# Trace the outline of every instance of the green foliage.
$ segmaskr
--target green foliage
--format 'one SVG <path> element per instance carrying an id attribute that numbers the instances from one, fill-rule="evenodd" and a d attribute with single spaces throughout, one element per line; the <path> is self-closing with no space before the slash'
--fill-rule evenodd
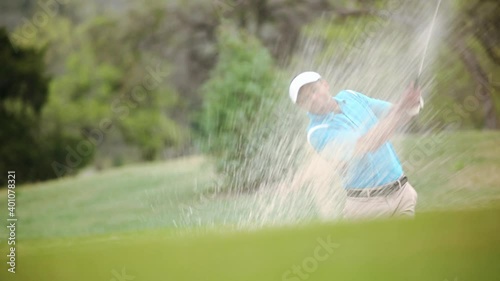
<path id="1" fill-rule="evenodd" d="M 479 99 L 475 97 L 476 89 L 472 78 L 465 68 L 457 54 L 445 46 L 440 46 L 438 56 L 439 65 L 435 68 L 434 76 L 433 95 L 427 102 L 428 106 L 417 121 L 420 126 L 428 126 L 435 127 L 440 129 L 447 126 L 464 129 L 469 128 L 481 128 L 484 121 Z M 464 100 L 472 97 L 477 101 L 475 110 L 466 110 L 464 104 Z"/>
<path id="2" fill-rule="evenodd" d="M 260 43 L 257 39 L 246 33 L 228 26 L 222 26 L 219 31 L 219 56 L 217 65 L 211 73 L 210 78 L 202 87 L 204 99 L 203 113 L 199 116 L 199 122 L 205 138 L 204 149 L 218 159 L 218 169 L 226 173 L 229 181 L 233 180 L 241 170 L 247 159 L 252 156 L 252 138 L 259 137 L 251 134 L 256 132 L 258 127 L 265 123 L 275 98 L 271 88 L 276 78 L 276 71 L 273 66 L 273 61 L 269 53 Z M 254 182 L 246 185 L 254 185 L 259 184 Z"/>
<path id="3" fill-rule="evenodd" d="M 45 118 L 55 122 L 64 122 L 65 130 L 87 126 L 92 126 L 99 123 L 99 121 L 110 114 L 109 105 L 106 104 L 117 89 L 122 74 L 119 69 L 111 65 L 104 63 L 98 63 L 94 60 L 93 55 L 88 47 L 70 55 L 67 59 L 67 72 L 55 78 L 50 87 L 50 93 L 49 102 L 45 111 Z"/>
<path id="4" fill-rule="evenodd" d="M 65 162 L 68 147 L 75 147 L 78 139 L 59 134 L 57 135 L 43 131 L 40 126 L 40 116 L 47 99 L 49 79 L 46 74 L 44 62 L 44 52 L 35 49 L 12 45 L 5 30 L 0 29 L 0 60 L 3 64 L 0 70 L 0 75 L 4 78 L 0 83 L 0 130 L 0 170 L 5 171 L 17 171 L 17 183 L 50 179 L 56 177 L 51 164 L 55 162 Z M 93 154 L 89 153 L 77 159 L 72 159 L 84 164 L 91 158 Z"/>
<path id="5" fill-rule="evenodd" d="M 58 19 L 41 29 L 37 37 L 41 42 L 47 42 L 52 52 L 67 53 L 65 57 L 52 57 L 49 63 L 57 68 L 59 73 L 52 81 L 47 105 L 44 109 L 42 117 L 44 130 L 59 135 L 67 135 L 85 142 L 90 131 L 98 131 L 100 141 L 94 141 L 95 151 L 98 155 L 104 155 L 109 147 L 117 144 L 123 144 L 138 149 L 142 160 L 155 160 L 164 148 L 179 147 L 187 137 L 187 131 L 169 117 L 179 100 L 165 79 L 169 74 L 167 65 L 157 63 L 160 59 L 154 56 L 143 57 L 123 37 L 125 30 L 119 26 L 121 22 L 113 18 L 98 17 L 77 26 L 68 25 L 66 21 Z M 59 36 L 50 31 L 57 26 L 61 26 L 70 31 Z M 108 124 L 111 129 L 105 129 L 103 124 Z M 59 44 L 66 46 L 58 51 Z M 72 48 L 68 53 L 68 45 Z"/>
<path id="6" fill-rule="evenodd" d="M 142 159 L 149 160 L 154 160 L 160 151 L 165 147 L 174 147 L 179 145 L 184 139 L 187 133 L 180 128 L 179 125 L 169 118 L 166 117 L 159 106 L 147 108 L 149 110 L 135 110 L 130 113 L 130 116 L 126 118 L 120 123 L 121 127 L 121 131 L 124 136 L 126 141 L 130 143 L 136 144 L 140 147 Z M 157 97 L 161 97 L 160 93 Z"/>
<path id="7" fill-rule="evenodd" d="M 47 86 L 49 79 L 45 76 L 43 60 L 44 52 L 43 50 L 38 51 L 31 48 L 26 48 L 20 49 L 16 46 L 11 45 L 6 29 L 0 29 L 0 61 L 2 61 L 2 66 L 0 69 L 0 75 L 2 78 L 0 81 L 0 101 L 2 102 L 0 110 L 6 114 L 8 112 L 12 114 L 21 113 L 16 111 L 20 107 L 12 106 L 7 106 L 10 102 L 19 101 L 22 105 L 23 110 L 30 109 L 38 113 L 42 107 L 46 100 Z"/>
<path id="8" fill-rule="evenodd" d="M 166 150 L 173 155 L 182 155 L 192 147 L 189 136 L 191 129 L 203 132 L 203 149 L 219 160 L 219 170 L 236 179 L 236 171 L 252 170 L 254 174 L 240 175 L 246 187 L 250 187 L 271 177 L 262 171 L 255 172 L 259 162 L 251 164 L 256 155 L 271 151 L 276 146 L 289 147 L 283 143 L 268 141 L 276 135 L 293 135 L 301 126 L 280 130 L 276 124 L 279 120 L 271 115 L 278 93 L 271 88 L 279 78 L 271 56 L 258 40 L 247 33 L 252 33 L 268 46 L 281 46 L 272 51 L 277 58 L 288 58 L 297 44 L 300 28 L 304 37 L 317 39 L 321 44 L 307 46 L 310 58 L 297 57 L 301 70 L 305 64 L 320 70 L 339 66 L 333 58 L 343 60 L 347 66 L 366 65 L 356 71 L 324 71 L 325 76 L 338 76 L 331 89 L 359 85 L 382 91 L 390 81 L 385 77 L 395 77 L 388 64 L 391 60 L 411 66 L 411 70 L 397 74 L 409 74 L 417 63 L 406 58 L 394 59 L 393 45 L 406 40 L 390 40 L 400 33 L 410 33 L 424 26 L 426 17 L 432 14 L 423 10 L 424 16 L 410 16 L 420 13 L 416 2 L 386 1 L 331 1 L 318 6 L 308 2 L 280 3 L 273 10 L 266 1 L 210 4 L 202 1 L 177 1 L 166 6 L 162 1 L 149 0 L 147 5 L 124 4 L 121 10 L 112 11 L 103 3 L 64 3 L 42 23 L 29 16 L 15 27 L 10 39 L 24 51 L 14 55 L 16 62 L 2 56 L 3 67 L 0 74 L 5 78 L 0 83 L 3 110 L 19 119 L 2 127 L 16 126 L 30 138 L 18 142 L 20 152 L 24 146 L 35 147 L 43 137 L 48 147 L 37 147 L 41 151 L 62 156 L 48 158 L 63 165 L 69 152 L 65 148 L 69 142 L 73 149 L 81 142 L 89 141 L 89 131 L 103 140 L 92 147 L 96 167 L 113 157 L 116 163 L 125 163 L 137 160 L 153 160 Z M 466 28 L 463 38 L 489 79 L 487 83 L 497 110 L 500 106 L 498 95 L 498 64 L 493 58 L 498 56 L 498 33 L 495 28 L 498 4 L 491 0 L 452 2 L 449 15 Z M 463 106 L 477 88 L 477 79 L 470 66 L 465 68 L 458 52 L 452 48 L 437 46 L 439 65 L 422 80 L 434 81 L 433 97 L 426 102 L 436 108 Z M 481 98 L 478 108 L 462 118 L 460 128 L 479 128 L 484 126 L 484 102 Z M 446 123 L 446 111 L 427 111 L 429 115 L 421 117 L 416 127 Z M 53 78 L 49 84 L 34 70 L 43 65 Z M 271 163 L 290 151 L 283 151 L 260 159 Z M 146 85 L 158 65 L 160 74 L 150 87 Z M 377 57 L 379 62 L 370 75 L 363 75 Z M 232 29 L 224 20 L 234 20 L 241 30 Z M 39 15 L 46 13 L 38 4 L 31 7 Z M 445 33 L 447 26 L 436 40 L 449 41 Z M 288 83 L 276 87 L 282 97 Z M 387 33 L 384 40 L 376 41 L 379 31 Z M 189 123 L 192 114 L 199 114 L 195 124 Z M 328 9 L 332 17 L 317 17 Z M 217 68 L 213 69 L 216 58 L 219 53 Z M 33 53 L 45 54 L 42 60 Z M 20 81 L 25 78 L 30 81 L 29 85 Z M 103 122 L 111 128 L 104 131 Z M 311 25 L 302 25 L 316 19 Z"/>

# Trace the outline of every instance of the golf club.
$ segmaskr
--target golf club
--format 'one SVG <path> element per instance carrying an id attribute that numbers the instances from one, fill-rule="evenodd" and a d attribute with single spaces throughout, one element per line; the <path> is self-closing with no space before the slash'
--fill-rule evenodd
<path id="1" fill-rule="evenodd" d="M 420 63 L 416 79 L 414 81 L 414 88 L 417 88 L 419 83 L 420 77 L 422 73 L 424 63 L 431 36 L 434 28 L 435 22 L 441 2 L 441 0 L 438 0 L 438 2 L 434 13 L 428 33 L 422 57 Z M 420 110 L 424 107 L 424 102 L 422 97 L 420 95 L 420 102 L 418 107 L 416 107 L 409 112 L 412 116 L 418 114 Z"/>
<path id="2" fill-rule="evenodd" d="M 434 28 L 435 22 L 438 12 L 441 2 L 441 0 L 438 0 L 438 3 L 435 10 L 431 23 L 427 36 L 426 42 L 421 60 L 418 71 L 417 76 L 415 80 L 415 87 L 419 85 L 418 84 L 420 77 L 422 73 L 423 67 L 424 64 L 427 51 L 430 41 L 431 36 Z"/>

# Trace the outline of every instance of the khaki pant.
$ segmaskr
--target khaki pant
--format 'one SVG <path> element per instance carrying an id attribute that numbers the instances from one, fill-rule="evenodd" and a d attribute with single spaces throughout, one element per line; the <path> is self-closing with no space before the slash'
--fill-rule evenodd
<path id="1" fill-rule="evenodd" d="M 387 217 L 413 217 L 415 212 L 415 208 L 417 201 L 417 193 L 408 181 L 401 189 L 387 196 L 365 197 L 347 197 L 343 212 L 343 217 L 348 220 L 355 219 L 382 218 Z"/>

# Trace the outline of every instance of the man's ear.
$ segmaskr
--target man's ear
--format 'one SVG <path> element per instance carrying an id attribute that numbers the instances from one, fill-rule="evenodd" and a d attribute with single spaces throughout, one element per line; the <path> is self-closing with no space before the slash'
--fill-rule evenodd
<path id="1" fill-rule="evenodd" d="M 304 96 L 306 91 L 308 91 L 308 86 L 307 84 L 303 86 L 299 89 L 297 99 L 297 104 L 302 103 L 303 103 L 302 100 L 303 102 Z"/>

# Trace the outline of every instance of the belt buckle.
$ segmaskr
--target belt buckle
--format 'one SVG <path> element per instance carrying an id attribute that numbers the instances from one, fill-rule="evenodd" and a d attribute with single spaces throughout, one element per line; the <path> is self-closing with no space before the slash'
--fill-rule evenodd
<path id="1" fill-rule="evenodd" d="M 369 189 L 365 189 L 366 191 L 367 196 L 365 197 L 370 198 L 371 198 L 371 190 Z"/>
<path id="2" fill-rule="evenodd" d="M 403 186 L 402 181 L 406 179 L 407 182 L 407 180 L 406 176 L 402 176 L 402 177 L 397 180 L 397 181 L 399 185 L 399 189 L 402 189 Z M 406 182 L 405 183 L 406 185 Z"/>

